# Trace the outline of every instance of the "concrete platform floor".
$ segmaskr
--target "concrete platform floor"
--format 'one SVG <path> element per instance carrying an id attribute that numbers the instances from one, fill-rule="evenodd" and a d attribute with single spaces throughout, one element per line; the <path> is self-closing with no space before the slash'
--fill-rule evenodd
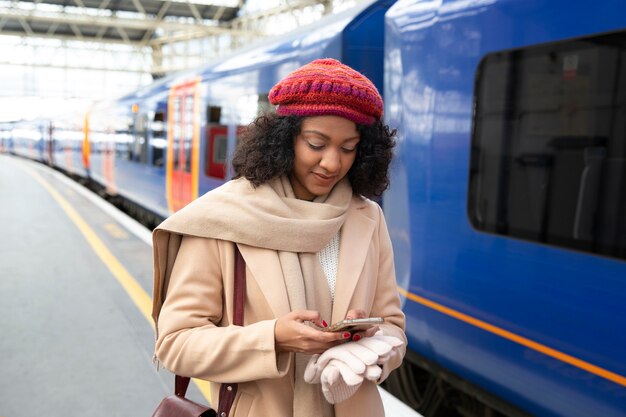
<path id="1" fill-rule="evenodd" d="M 151 247 L 126 229 L 123 225 L 89 201 L 57 173 L 38 164 L 0 154 L 0 321 L 0 417 L 61 416 L 150 416 L 162 398 L 173 391 L 173 377 L 165 370 L 157 372 L 152 362 L 154 335 L 150 323 L 93 247 L 94 239 L 99 240 L 120 265 L 139 286 L 136 290 L 149 297 L 152 285 Z M 81 218 L 95 235 L 90 243 L 75 222 Z M 72 206 L 75 219 L 71 219 L 62 203 L 53 197 L 51 190 Z M 199 390 L 192 384 L 188 395 L 198 401 L 205 401 Z"/>

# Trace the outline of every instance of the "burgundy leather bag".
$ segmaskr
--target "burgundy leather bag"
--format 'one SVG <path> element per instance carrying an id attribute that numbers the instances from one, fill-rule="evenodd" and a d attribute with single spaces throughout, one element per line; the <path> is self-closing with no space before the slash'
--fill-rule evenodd
<path id="1" fill-rule="evenodd" d="M 233 404 L 237 392 L 238 384 L 222 384 L 220 388 L 219 397 L 219 407 L 217 411 L 210 406 L 202 405 L 185 398 L 186 391 L 190 381 L 190 377 L 175 376 L 175 394 L 167 397 L 163 399 L 151 417 L 227 417 Z M 245 262 L 235 243 L 235 269 L 234 292 L 234 311 L 233 324 L 243 326 L 244 295 L 245 297 Z"/>

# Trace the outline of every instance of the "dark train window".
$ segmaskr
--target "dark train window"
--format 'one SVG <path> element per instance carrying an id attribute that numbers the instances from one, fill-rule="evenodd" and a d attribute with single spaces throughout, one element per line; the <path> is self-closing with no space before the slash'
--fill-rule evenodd
<path id="1" fill-rule="evenodd" d="M 161 167 L 164 165 L 164 150 L 166 142 L 165 135 L 165 114 L 162 110 L 155 113 L 151 127 L 152 131 L 152 166 Z"/>
<path id="2" fill-rule="evenodd" d="M 496 53 L 486 56 L 479 66 L 476 82 L 468 203 L 468 214 L 473 225 L 479 230 L 626 259 L 626 183 L 626 31 L 554 44 Z"/>
<path id="3" fill-rule="evenodd" d="M 217 106 L 207 106 L 207 122 L 210 124 L 219 124 L 221 119 L 221 107 Z"/>

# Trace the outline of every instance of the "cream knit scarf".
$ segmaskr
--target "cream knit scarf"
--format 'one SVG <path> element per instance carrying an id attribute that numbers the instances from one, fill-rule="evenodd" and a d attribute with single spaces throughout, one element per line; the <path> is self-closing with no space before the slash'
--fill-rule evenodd
<path id="1" fill-rule="evenodd" d="M 153 318 L 157 319 L 171 270 L 172 253 L 177 253 L 180 242 L 180 235 L 190 235 L 225 240 L 278 251 L 291 310 L 304 309 L 318 310 L 325 317 L 331 317 L 331 304 L 328 286 L 316 254 L 326 246 L 343 225 L 352 196 L 352 190 L 347 178 L 338 183 L 328 195 L 319 197 L 312 202 L 296 199 L 288 178 L 282 177 L 255 188 L 245 179 L 233 180 L 206 194 L 167 219 L 154 231 L 155 278 Z M 294 375 L 294 417 L 333 416 L 332 407 L 323 399 L 319 385 L 310 385 L 304 382 L 303 375 L 309 356 L 302 354 L 295 354 Z"/>

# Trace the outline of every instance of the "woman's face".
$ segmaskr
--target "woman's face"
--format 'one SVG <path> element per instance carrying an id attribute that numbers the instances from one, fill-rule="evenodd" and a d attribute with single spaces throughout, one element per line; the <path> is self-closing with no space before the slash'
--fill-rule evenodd
<path id="1" fill-rule="evenodd" d="M 311 200 L 318 196 L 328 194 L 337 183 L 347 174 L 355 159 L 357 147 L 360 137 L 355 123 L 342 117 L 330 115 L 303 118 L 300 133 L 294 140 L 294 166 L 290 181 L 296 197 L 300 199 Z"/>

